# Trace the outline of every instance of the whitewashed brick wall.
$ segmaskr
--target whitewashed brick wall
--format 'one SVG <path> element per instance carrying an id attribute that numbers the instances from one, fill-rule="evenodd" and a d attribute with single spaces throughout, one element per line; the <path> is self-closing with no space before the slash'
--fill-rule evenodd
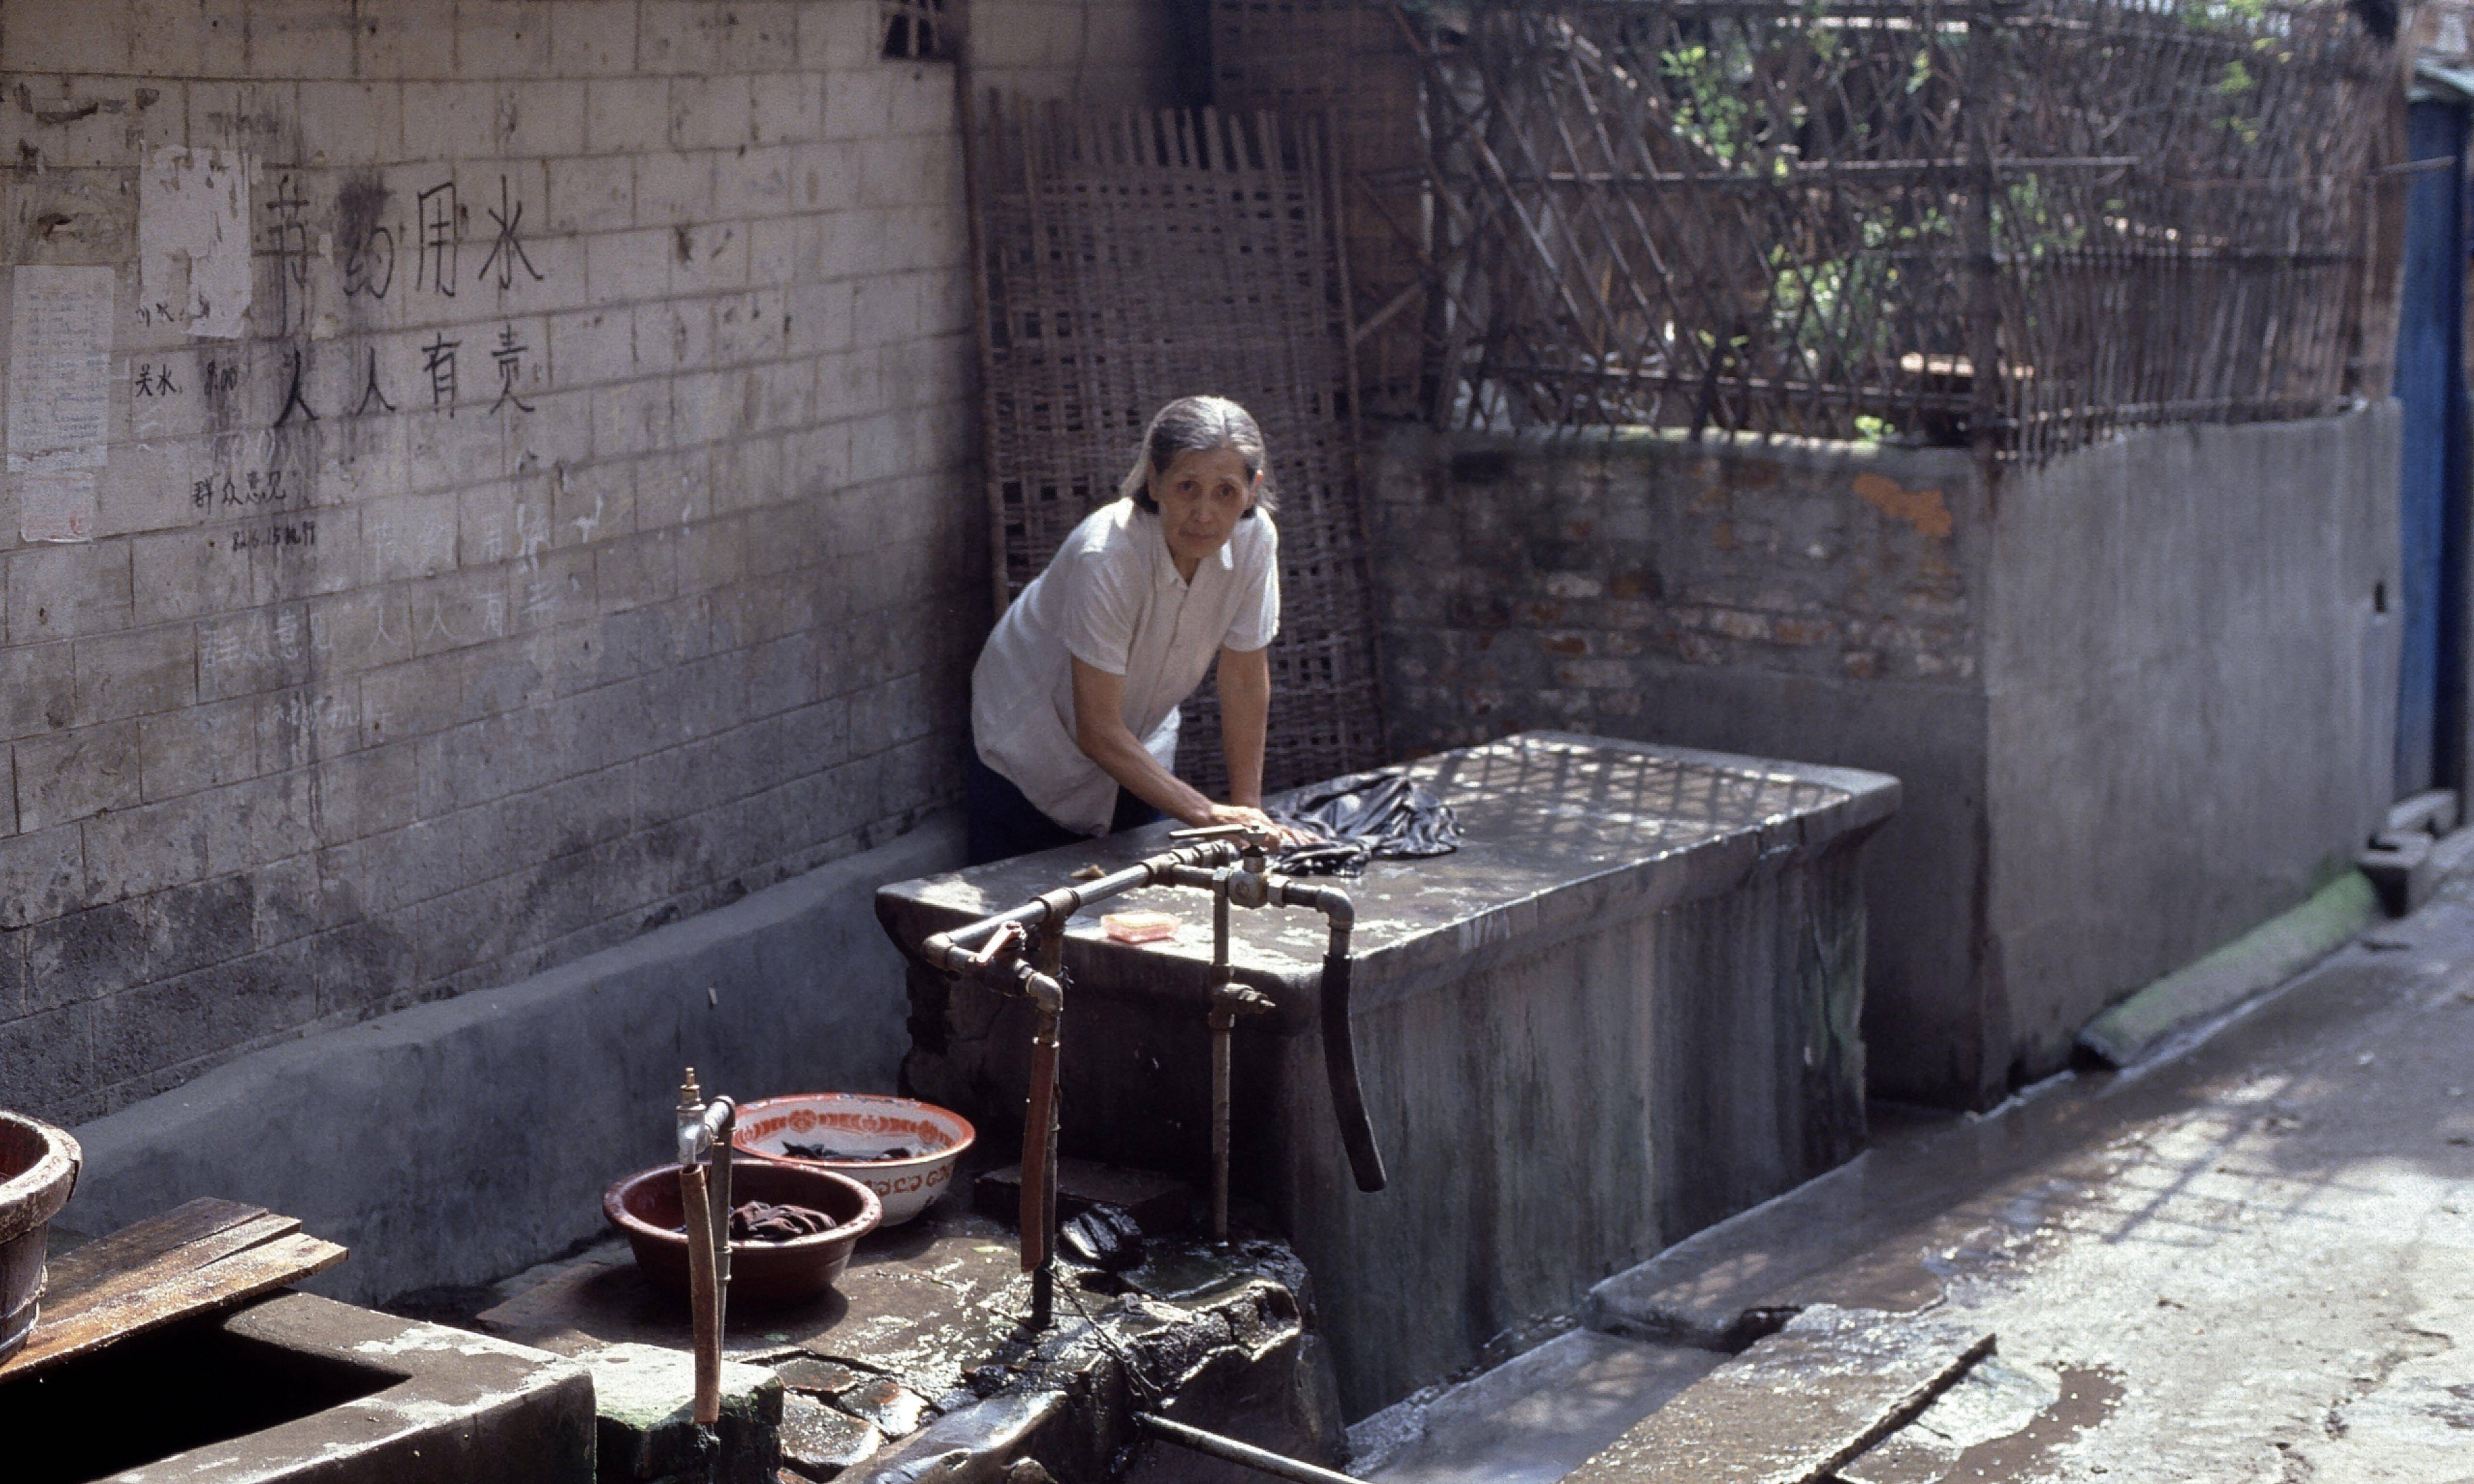
<path id="1" fill-rule="evenodd" d="M 952 66 L 883 60 L 875 0 L 0 0 L 0 293 L 26 264 L 113 269 L 108 425 L 87 542 L 26 542 L 19 473 L 0 500 L 0 1104 L 72 1122 L 112 1110 L 268 1040 L 516 978 L 892 836 L 958 796 L 968 666 L 985 624 L 983 508 L 974 468 L 974 338 Z M 247 161 L 253 297 L 243 338 L 196 338 L 183 306 L 140 295 L 140 164 L 176 149 Z M 982 0 L 973 20 L 992 83 L 1125 103 L 1163 96 L 1166 34 L 1136 0 Z"/>

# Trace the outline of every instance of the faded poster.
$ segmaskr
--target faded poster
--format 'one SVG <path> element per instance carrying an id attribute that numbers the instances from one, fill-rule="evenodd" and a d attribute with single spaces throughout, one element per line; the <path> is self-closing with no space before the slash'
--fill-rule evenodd
<path id="1" fill-rule="evenodd" d="M 19 486 L 20 539 L 30 542 L 76 542 L 91 540 L 97 506 L 96 476 L 88 470 L 75 469 L 36 472 L 22 476 Z"/>
<path id="2" fill-rule="evenodd" d="M 109 267 L 28 265 L 14 269 L 8 390 L 8 468 L 12 472 L 102 467 L 107 458 L 108 393 L 115 270 Z"/>
<path id="3" fill-rule="evenodd" d="M 189 335 L 226 339 L 241 337 L 252 293 L 248 157 L 235 152 L 165 148 L 152 153 L 141 169 L 138 227 L 142 310 L 151 321 L 165 320 L 184 324 Z"/>

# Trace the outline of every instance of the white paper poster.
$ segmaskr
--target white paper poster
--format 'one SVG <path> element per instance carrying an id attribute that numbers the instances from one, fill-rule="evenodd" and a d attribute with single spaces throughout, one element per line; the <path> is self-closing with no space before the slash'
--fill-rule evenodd
<path id="1" fill-rule="evenodd" d="M 19 483 L 20 539 L 30 542 L 76 542 L 91 540 L 97 505 L 96 477 L 90 470 L 75 469 L 36 472 L 23 476 Z"/>
<path id="2" fill-rule="evenodd" d="M 138 224 L 142 313 L 154 323 L 165 319 L 184 325 L 191 336 L 230 339 L 241 336 L 252 295 L 251 242 L 247 156 L 232 152 L 165 148 L 152 153 L 141 169 Z"/>
<path id="3" fill-rule="evenodd" d="M 13 272 L 11 352 L 8 379 L 8 467 L 12 472 L 102 467 L 106 462 L 114 270 L 109 267 L 25 265 Z"/>

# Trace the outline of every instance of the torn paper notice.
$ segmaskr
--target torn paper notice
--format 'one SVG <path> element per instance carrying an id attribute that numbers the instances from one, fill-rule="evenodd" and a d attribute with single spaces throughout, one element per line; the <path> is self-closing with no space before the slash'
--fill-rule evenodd
<path id="1" fill-rule="evenodd" d="M 191 336 L 230 339 L 242 336 L 252 287 L 247 156 L 233 152 L 164 148 L 150 155 L 141 170 L 138 222 L 142 309 L 150 323 L 182 323 Z"/>
<path id="2" fill-rule="evenodd" d="M 11 351 L 8 379 L 8 467 L 12 472 L 100 467 L 106 462 L 114 270 L 109 267 L 28 265 L 14 269 Z"/>
<path id="3" fill-rule="evenodd" d="M 91 540 L 97 506 L 97 476 L 85 469 L 41 471 L 23 476 L 19 483 L 20 537 L 26 542 L 76 542 Z"/>

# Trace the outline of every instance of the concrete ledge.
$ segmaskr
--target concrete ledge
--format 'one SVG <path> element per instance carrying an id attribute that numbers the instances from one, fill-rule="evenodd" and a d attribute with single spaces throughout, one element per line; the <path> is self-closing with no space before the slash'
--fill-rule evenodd
<path id="1" fill-rule="evenodd" d="M 2369 879 L 2360 871 L 2346 873 L 2299 905 L 2138 992 L 2091 1021 L 2078 1035 L 2077 1044 L 2115 1067 L 2126 1066 L 2179 1027 L 2221 1011 L 2286 980 L 2338 947 L 2369 923 L 2381 909 Z"/>
<path id="2" fill-rule="evenodd" d="M 959 825 L 947 821 L 623 945 L 499 990 L 473 993 L 260 1051 L 77 1130 L 86 1160 L 66 1221 L 83 1231 L 107 1232 L 198 1195 L 220 1195 L 301 1217 L 308 1231 L 353 1248 L 352 1259 L 306 1286 L 361 1304 L 425 1286 L 483 1282 L 543 1259 L 601 1230 L 600 1192 L 612 1179 L 665 1160 L 681 1065 L 694 1064 L 707 1089 L 744 1098 L 824 1089 L 892 1090 L 908 1041 L 902 961 L 874 922 L 876 887 L 958 866 L 964 851 Z"/>

